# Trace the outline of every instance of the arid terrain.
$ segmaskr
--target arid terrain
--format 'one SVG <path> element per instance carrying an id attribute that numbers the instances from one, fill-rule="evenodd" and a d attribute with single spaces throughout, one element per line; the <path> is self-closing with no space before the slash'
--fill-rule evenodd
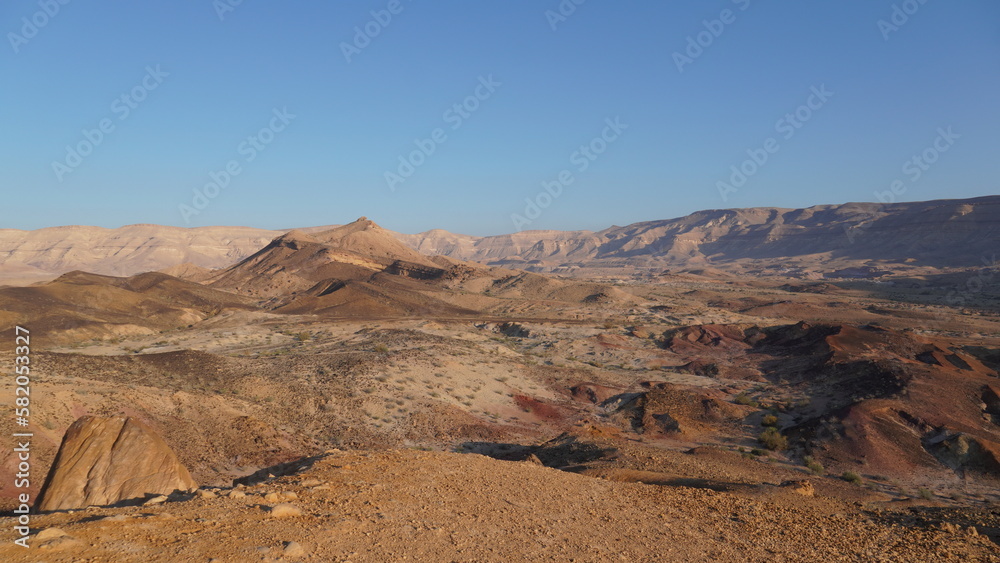
<path id="1" fill-rule="evenodd" d="M 4 561 L 515 561 L 1000 561 L 1000 273 L 993 252 L 1000 237 L 1000 197 L 893 205 L 851 204 L 795 210 L 725 210 L 592 232 L 530 232 L 478 239 L 434 230 L 417 236 L 394 233 L 365 218 L 341 226 L 278 231 L 134 227 L 130 238 L 82 227 L 0 232 L 0 243 L 10 248 L 0 266 L 0 364 L 13 371 L 15 325 L 32 331 L 32 494 L 37 494 L 67 428 L 82 415 L 126 415 L 142 421 L 161 435 L 202 489 L 145 505 L 97 507 L 32 516 L 32 549 L 1 543 Z M 0 509 L 14 509 L 16 457 L 7 447 L 0 451 Z M 13 414 L 14 387 L 0 387 L 3 409 Z"/>

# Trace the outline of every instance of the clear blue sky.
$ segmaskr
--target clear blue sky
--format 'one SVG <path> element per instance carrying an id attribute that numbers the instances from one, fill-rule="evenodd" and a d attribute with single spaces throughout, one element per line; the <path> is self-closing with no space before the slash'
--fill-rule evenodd
<path id="1" fill-rule="evenodd" d="M 512 214 L 525 214 L 525 197 L 550 204 L 521 228 L 590 229 L 683 215 L 701 209 L 872 201 L 898 179 L 898 201 L 1000 194 L 1000 4 L 992 0 L 895 0 L 585 1 L 554 28 L 545 11 L 559 12 L 560 0 L 402 0 L 388 25 L 370 24 L 377 36 L 347 59 L 342 48 L 390 1 L 244 1 L 220 19 L 217 6 L 228 0 L 71 1 L 49 18 L 37 0 L 7 0 L 0 5 L 0 69 L 2 227 L 27 229 L 67 224 L 245 225 L 272 228 L 343 223 L 365 215 L 394 230 L 412 233 L 434 228 L 479 235 L 513 232 Z M 738 190 L 720 198 L 718 184 L 771 137 L 778 146 Z M 733 13 L 716 38 L 679 71 L 674 56 L 727 8 Z M 198 203 L 193 196 L 232 161 L 240 168 L 227 187 L 186 221 L 179 206 Z M 432 139 L 434 152 L 392 191 L 384 175 L 414 150 L 417 139 Z M 787 139 L 778 121 L 808 101 L 811 87 L 834 93 Z M 937 143 L 948 150 L 916 178 L 902 170 L 908 159 L 934 146 L 938 129 L 950 127 L 959 138 Z M 585 170 L 573 153 L 598 138 L 615 117 L 627 126 Z M 82 131 L 98 128 L 103 120 L 114 128 L 79 162 L 67 157 L 66 147 L 88 142 Z M 480 77 L 500 84 L 479 89 L 478 107 L 461 120 L 445 111 L 476 93 Z M 253 159 L 245 140 L 271 124 L 282 127 Z M 564 169 L 574 178 L 553 201 L 540 196 L 543 181 L 554 181 Z M 917 9 L 896 29 L 879 28 L 879 19 L 892 24 L 893 5 Z M 143 99 L 129 107 L 119 97 L 136 89 Z M 59 179 L 52 162 L 75 165 Z M 286 123 L 271 118 L 284 108 L 295 117 Z M 45 24 L 33 31 L 22 18 Z M 168 76 L 145 76 L 157 67 Z"/>

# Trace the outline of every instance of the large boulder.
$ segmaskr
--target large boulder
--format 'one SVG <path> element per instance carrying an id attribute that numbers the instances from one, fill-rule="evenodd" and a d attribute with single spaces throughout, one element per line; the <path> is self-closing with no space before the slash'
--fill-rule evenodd
<path id="1" fill-rule="evenodd" d="M 142 499 L 149 495 L 169 494 L 177 490 L 191 490 L 197 487 L 189 472 L 179 461 L 168 445 L 146 424 L 129 416 L 107 417 L 84 416 L 73 423 L 67 430 L 36 504 L 36 510 L 43 512 L 114 504 L 124 501 Z"/>

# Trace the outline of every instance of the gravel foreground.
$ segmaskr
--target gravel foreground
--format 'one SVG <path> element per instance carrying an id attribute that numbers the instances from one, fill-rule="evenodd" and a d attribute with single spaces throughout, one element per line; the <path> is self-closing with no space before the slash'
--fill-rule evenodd
<path id="1" fill-rule="evenodd" d="M 13 545 L 13 518 L 2 518 L 9 540 L 0 545 L 0 560 L 12 562 L 243 561 L 784 561 L 1000 561 L 1000 548 L 973 528 L 938 524 L 905 525 L 857 503 L 796 495 L 749 496 L 699 489 L 607 481 L 523 462 L 507 462 L 472 454 L 396 450 L 376 452 L 333 452 L 305 461 L 299 471 L 235 489 L 203 489 L 183 499 L 159 497 L 142 506 L 90 509 L 33 516 L 29 549 Z"/>

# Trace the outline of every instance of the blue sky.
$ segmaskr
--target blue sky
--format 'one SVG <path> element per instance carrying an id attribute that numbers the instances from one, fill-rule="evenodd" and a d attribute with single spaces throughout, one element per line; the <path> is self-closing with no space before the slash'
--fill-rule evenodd
<path id="1" fill-rule="evenodd" d="M 1000 173 L 1000 3 L 989 0 L 918 0 L 628 2 L 555 0 L 272 2 L 246 0 L 225 12 L 230 0 L 150 1 L 10 0 L 0 5 L 2 84 L 0 95 L 3 214 L 0 227 L 28 229 L 68 224 L 244 225 L 274 228 L 343 223 L 365 215 L 394 230 L 411 233 L 436 228 L 482 236 L 524 229 L 591 229 L 683 215 L 701 209 L 874 201 L 897 180 L 895 201 L 910 201 L 995 194 Z M 916 176 L 911 158 L 926 153 L 934 159 Z M 789 137 L 779 122 L 796 111 L 800 118 Z M 738 187 L 733 182 L 733 167 L 749 172 Z M 814 88 L 833 95 L 809 99 Z"/>

